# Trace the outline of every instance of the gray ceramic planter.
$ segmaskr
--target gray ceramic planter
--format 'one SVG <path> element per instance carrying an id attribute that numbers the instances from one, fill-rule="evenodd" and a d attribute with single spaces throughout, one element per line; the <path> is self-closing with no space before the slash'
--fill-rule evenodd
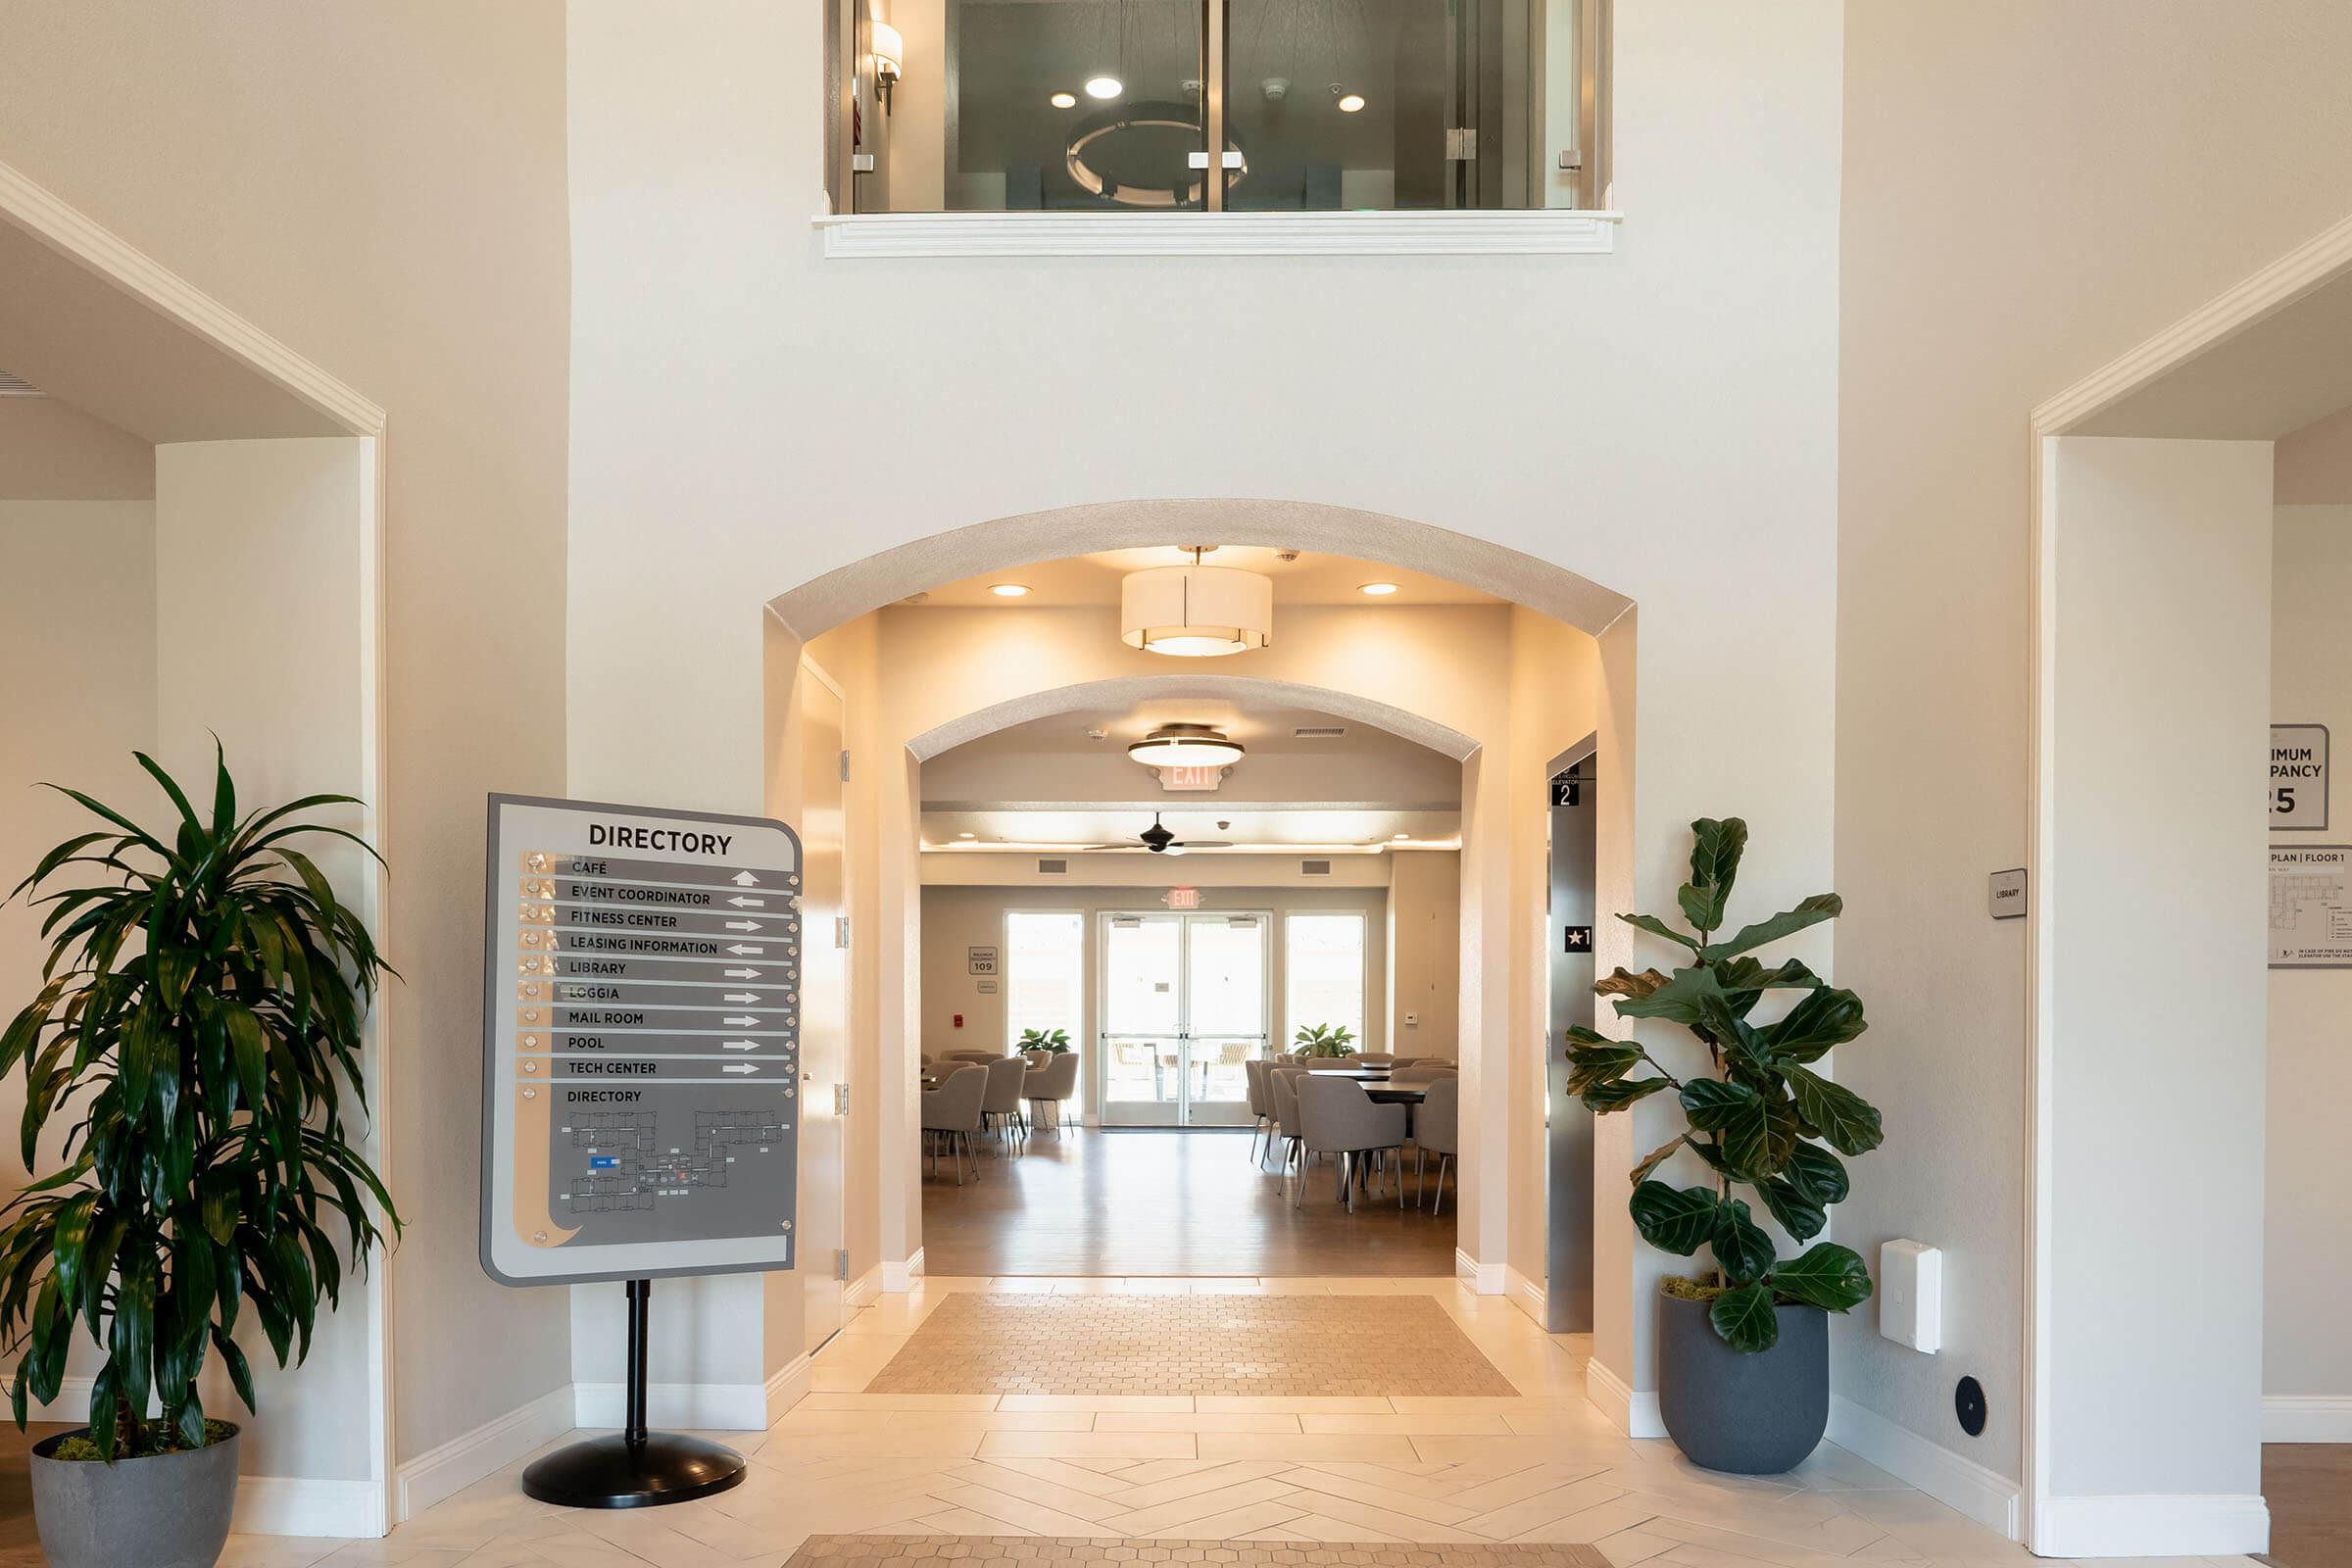
<path id="1" fill-rule="evenodd" d="M 1829 1397 L 1827 1313 L 1803 1304 L 1777 1306 L 1779 1341 L 1769 1351 L 1749 1354 L 1734 1350 L 1713 1332 L 1706 1303 L 1661 1295 L 1659 1298 L 1658 1373 L 1661 1418 L 1674 1441 L 1692 1461 L 1708 1469 L 1742 1474 L 1779 1474 L 1800 1463 L 1820 1442 L 1826 1430 Z"/>
<path id="2" fill-rule="evenodd" d="M 214 1568 L 226 1543 L 236 1487 L 241 1434 L 234 1426 L 228 1439 L 200 1449 L 116 1460 L 113 1464 L 54 1459 L 48 1453 L 67 1437 L 79 1436 L 87 1428 L 44 1440 L 31 1449 L 31 1484 L 37 1532 L 52 1568 Z"/>

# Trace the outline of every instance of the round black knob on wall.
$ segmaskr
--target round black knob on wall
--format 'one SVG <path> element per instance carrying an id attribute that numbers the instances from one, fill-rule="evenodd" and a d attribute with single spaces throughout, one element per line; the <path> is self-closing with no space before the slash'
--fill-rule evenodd
<path id="1" fill-rule="evenodd" d="M 1957 1383 L 1954 1399 L 1956 1416 L 1964 1431 L 1971 1437 L 1982 1435 L 1985 1425 L 1987 1412 L 1984 1393 L 1979 1381 L 1972 1376 L 1964 1376 Z"/>

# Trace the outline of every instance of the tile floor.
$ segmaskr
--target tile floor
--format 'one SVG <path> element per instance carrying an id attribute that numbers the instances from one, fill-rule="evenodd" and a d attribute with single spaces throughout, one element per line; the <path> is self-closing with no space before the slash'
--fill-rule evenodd
<path id="1" fill-rule="evenodd" d="M 1547 1335 L 1503 1298 L 1475 1297 L 1447 1280 L 935 1280 L 861 1310 L 815 1360 L 812 1393 L 765 1433 L 716 1433 L 751 1461 L 745 1484 L 702 1502 L 639 1511 L 572 1513 L 522 1498 L 513 1466 L 414 1518 L 383 1542 L 359 1543 L 236 1537 L 222 1562 L 235 1568 L 781 1568 L 811 1535 L 1023 1537 L 1313 1544 L 1592 1544 L 1614 1568 L 1885 1568 L 1890 1564 L 1997 1568 L 2040 1560 L 1831 1445 L 1788 1476 L 1751 1480 L 1694 1469 L 1667 1443 L 1625 1440 L 1583 1398 L 1584 1341 Z M 1317 1298 L 1332 1339 L 1345 1343 L 1357 1297 L 1416 1297 L 1434 1303 L 1516 1391 L 1515 1396 L 1251 1396 L 865 1392 L 930 1317 L 966 1293 L 1297 1295 Z"/>
<path id="2" fill-rule="evenodd" d="M 1441 1547 L 1366 1544 L 1345 1546 L 1218 1541 L 1127 1543 L 1115 1538 L 812 1536 L 786 1568 L 1027 1568 L 1034 1563 L 1232 1564 L 1239 1568 L 1609 1568 L 1607 1560 L 1589 1546 L 1472 1545 L 1452 1543 Z"/>

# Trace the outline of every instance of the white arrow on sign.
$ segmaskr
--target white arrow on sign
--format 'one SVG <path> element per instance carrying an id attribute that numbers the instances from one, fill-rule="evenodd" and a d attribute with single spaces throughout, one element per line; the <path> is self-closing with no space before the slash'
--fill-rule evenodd
<path id="1" fill-rule="evenodd" d="M 728 947 L 725 951 L 738 956 L 759 956 L 764 952 L 763 948 L 737 944 Z"/>
<path id="2" fill-rule="evenodd" d="M 738 1016 L 730 1015 L 720 1021 L 728 1027 L 750 1028 L 757 1027 L 760 1021 L 758 1017 L 753 1015 L 746 1015 Z"/>
<path id="3" fill-rule="evenodd" d="M 722 1001 L 731 1004 L 755 1004 L 760 1000 L 757 994 L 723 994 Z M 738 972 L 729 970 L 730 976 Z"/>
<path id="4" fill-rule="evenodd" d="M 722 1042 L 722 1049 L 730 1051 L 750 1051 L 758 1049 L 757 1044 L 751 1041 L 750 1040 Z"/>
<path id="5" fill-rule="evenodd" d="M 756 1074 L 760 1069 L 756 1066 L 749 1064 L 728 1063 L 721 1067 L 721 1072 L 731 1074 Z"/>
<path id="6" fill-rule="evenodd" d="M 732 879 L 735 884 L 741 886 L 758 886 L 758 879 L 752 872 L 745 870 L 737 873 Z"/>
<path id="7" fill-rule="evenodd" d="M 731 931 L 750 932 L 756 932 L 760 930 L 760 926 L 758 922 L 750 920 L 730 920 L 724 923 L 724 928 Z"/>
<path id="8" fill-rule="evenodd" d="M 755 899 L 740 897 L 734 897 L 727 901 L 732 906 L 750 908 L 763 908 L 765 904 L 764 899 Z"/>
<path id="9" fill-rule="evenodd" d="M 759 971 L 751 969 L 728 969 L 722 972 L 727 977 L 747 980 L 759 978 Z"/>

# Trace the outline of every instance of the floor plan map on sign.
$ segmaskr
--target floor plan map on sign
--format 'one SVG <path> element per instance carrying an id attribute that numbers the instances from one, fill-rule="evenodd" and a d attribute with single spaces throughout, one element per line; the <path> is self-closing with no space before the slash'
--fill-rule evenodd
<path id="1" fill-rule="evenodd" d="M 2270 852 L 2270 967 L 2352 967 L 2352 846 L 2309 846 L 2296 848 L 2273 847 Z"/>
<path id="2" fill-rule="evenodd" d="M 582 803 L 492 797 L 485 1023 L 483 1265 L 495 1277 L 516 1285 L 791 1266 L 799 1106 L 800 853 L 797 838 L 780 822 Z"/>

